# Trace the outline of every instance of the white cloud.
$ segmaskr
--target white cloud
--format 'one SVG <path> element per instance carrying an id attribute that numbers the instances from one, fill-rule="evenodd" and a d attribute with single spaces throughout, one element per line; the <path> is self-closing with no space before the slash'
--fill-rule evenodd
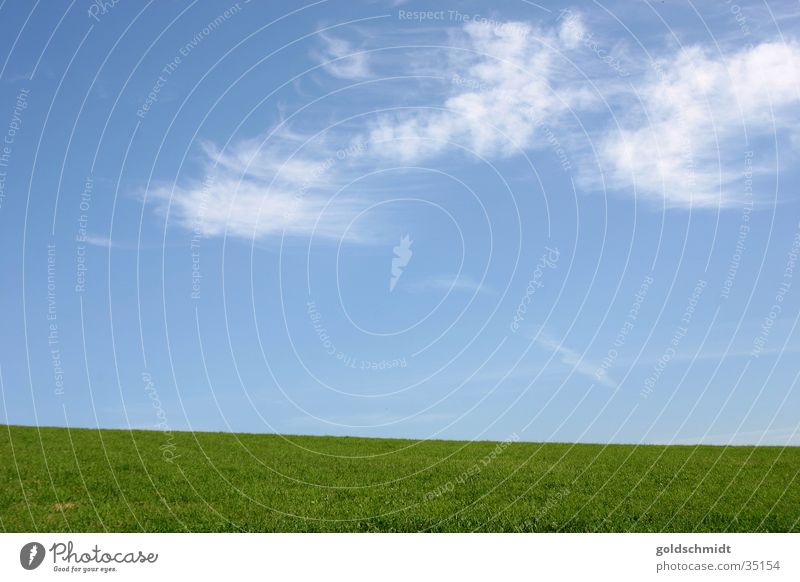
<path id="1" fill-rule="evenodd" d="M 217 176 L 211 187 L 196 180 L 156 188 L 151 194 L 163 203 L 171 199 L 171 217 L 186 228 L 212 235 L 228 234 L 246 238 L 281 234 L 341 237 L 353 216 L 369 202 L 364 198 L 333 196 L 347 181 L 386 164 L 425 162 L 461 146 L 487 157 L 502 157 L 554 147 L 554 140 L 578 166 L 578 183 L 584 188 L 597 189 L 602 186 L 669 206 L 725 206 L 735 203 L 740 185 L 732 183 L 744 174 L 745 134 L 751 143 L 777 133 L 796 140 L 800 132 L 800 47 L 794 42 L 763 42 L 723 56 L 695 45 L 655 62 L 631 66 L 632 74 L 623 79 L 580 40 L 590 36 L 584 16 L 574 13 L 548 29 L 526 22 L 467 23 L 451 39 L 456 49 L 432 49 L 431 56 L 449 81 L 445 90 L 421 95 L 424 104 L 411 113 L 383 114 L 330 130 L 329 142 L 284 130 L 263 138 L 238 140 L 221 151 L 212 144 L 203 144 L 203 174 Z M 324 68 L 338 78 L 361 79 L 386 64 L 398 65 L 397 55 L 369 63 L 350 40 L 322 35 Z M 338 160 L 330 143 L 365 143 L 365 151 Z M 363 87 L 357 108 L 381 109 L 380 90 L 373 102 L 370 88 Z M 381 37 L 361 34 L 359 44 L 369 49 Z M 592 116 L 585 130 L 575 120 L 581 116 Z M 350 238 L 364 237 L 364 232 L 349 231 Z M 608 109 L 625 113 L 613 118 Z M 580 67 L 577 72 L 564 56 Z"/>
<path id="2" fill-rule="evenodd" d="M 455 143 L 482 155 L 509 155 L 520 152 L 518 148 L 534 145 L 534 133 L 541 120 L 557 118 L 586 100 L 587 94 L 584 88 L 573 86 L 554 91 L 553 82 L 561 70 L 556 66 L 557 56 L 551 47 L 558 47 L 561 42 L 556 32 L 539 30 L 529 23 L 508 22 L 501 25 L 471 22 L 464 26 L 463 44 L 473 57 L 464 62 L 458 62 L 445 72 L 453 87 L 453 94 L 442 102 L 433 102 L 430 109 L 421 109 L 415 113 L 385 116 L 373 125 L 368 140 L 379 145 L 386 155 L 407 162 L 419 161 L 452 149 Z"/>
<path id="3" fill-rule="evenodd" d="M 343 236 L 347 225 L 358 210 L 353 203 L 339 202 L 326 209 L 327 200 L 317 196 L 300 194 L 296 191 L 286 190 L 249 179 L 225 175 L 208 188 L 200 184 L 175 190 L 172 210 L 180 224 L 188 230 L 196 230 L 205 236 L 229 235 L 244 238 L 260 238 L 271 235 L 312 235 L 336 238 Z M 164 198 L 169 195 L 169 188 L 156 191 L 156 195 Z"/>
<path id="4" fill-rule="evenodd" d="M 663 201 L 669 206 L 712 206 L 733 204 L 737 198 L 727 187 L 744 172 L 745 139 L 753 140 L 788 130 L 795 135 L 800 125 L 798 106 L 800 99 L 800 50 L 796 44 L 765 43 L 737 52 L 725 60 L 697 47 L 686 49 L 673 58 L 658 62 L 654 70 L 637 81 L 635 92 L 642 105 L 629 119 L 620 119 L 622 130 L 610 130 L 600 138 L 601 161 L 608 170 L 607 179 L 613 188 L 635 188 L 640 195 Z"/>
<path id="5" fill-rule="evenodd" d="M 561 14 L 561 24 L 558 32 L 559 38 L 568 48 L 575 48 L 586 38 L 587 31 L 583 21 L 583 16 L 579 13 L 568 10 Z"/>
<path id="6" fill-rule="evenodd" d="M 608 55 L 583 45 L 589 35 L 582 15 L 572 12 L 550 31 L 522 22 L 464 25 L 461 43 L 476 56 L 451 62 L 444 72 L 452 82 L 451 94 L 411 113 L 381 117 L 367 136 L 390 157 L 403 162 L 420 162 L 464 146 L 483 156 L 505 156 L 548 147 L 547 127 L 571 156 L 580 160 L 579 183 L 587 190 L 605 186 L 669 206 L 728 206 L 737 202 L 736 188 L 731 187 L 744 173 L 744 151 L 759 139 L 781 134 L 795 140 L 800 132 L 800 49 L 795 42 L 764 42 L 723 56 L 694 45 L 653 63 L 639 63 L 638 72 L 623 79 L 607 62 Z M 588 127 L 580 127 L 572 117 L 594 116 Z M 563 56 L 580 66 L 580 75 L 568 67 Z M 625 113 L 612 117 L 608 108 Z M 441 63 L 449 62 L 443 53 Z"/>
<path id="7" fill-rule="evenodd" d="M 351 166 L 338 159 L 321 141 L 311 142 L 287 131 L 272 133 L 269 140 L 249 139 L 239 141 L 223 151 L 212 144 L 203 144 L 202 166 L 206 180 L 190 180 L 186 184 L 162 185 L 153 188 L 150 193 L 164 211 L 169 203 L 171 218 L 186 229 L 207 236 L 226 235 L 248 239 L 258 239 L 269 236 L 312 236 L 356 241 L 370 234 L 348 226 L 364 205 L 364 201 L 350 195 L 336 195 L 336 190 L 347 178 Z M 307 143 L 311 153 L 303 156 L 296 154 L 298 143 Z"/>

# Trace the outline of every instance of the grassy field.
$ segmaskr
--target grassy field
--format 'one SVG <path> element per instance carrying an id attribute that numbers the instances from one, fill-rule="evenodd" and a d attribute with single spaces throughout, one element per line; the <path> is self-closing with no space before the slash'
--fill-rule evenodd
<path id="1" fill-rule="evenodd" d="M 589 445 L 401 440 L 210 433 L 172 433 L 0 426 L 0 528 L 5 531 L 493 531 L 615 531 L 800 531 L 800 448 Z"/>

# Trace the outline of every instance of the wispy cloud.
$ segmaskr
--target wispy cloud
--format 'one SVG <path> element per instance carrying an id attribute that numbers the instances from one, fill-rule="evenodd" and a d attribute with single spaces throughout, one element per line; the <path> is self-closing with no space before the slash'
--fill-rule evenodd
<path id="1" fill-rule="evenodd" d="M 79 241 L 96 247 L 109 248 L 115 247 L 118 245 L 112 242 L 110 238 L 104 236 L 96 235 L 87 235 Z"/>
<path id="2" fill-rule="evenodd" d="M 439 292 L 458 291 L 477 293 L 485 293 L 489 291 L 487 287 L 480 282 L 466 275 L 438 275 L 423 278 L 409 283 L 406 287 L 409 291 L 416 292 L 422 292 L 435 291 Z"/>
<path id="3" fill-rule="evenodd" d="M 570 366 L 575 373 L 591 378 L 593 382 L 612 388 L 618 388 L 617 382 L 606 374 L 597 374 L 599 366 L 590 362 L 580 353 L 547 336 L 540 330 L 535 337 L 535 343 L 540 347 L 556 354 L 560 357 L 560 361 L 564 364 Z"/>
<path id="4" fill-rule="evenodd" d="M 323 67 L 328 73 L 340 79 L 357 80 L 366 78 L 371 75 L 367 54 L 358 50 L 349 41 L 329 34 L 322 33 L 319 35 L 324 45 L 322 51 L 315 56 L 322 61 Z"/>

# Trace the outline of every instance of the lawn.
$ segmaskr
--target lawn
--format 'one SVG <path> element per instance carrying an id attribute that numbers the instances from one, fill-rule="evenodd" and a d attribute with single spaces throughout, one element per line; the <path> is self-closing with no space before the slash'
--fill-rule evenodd
<path id="1" fill-rule="evenodd" d="M 215 433 L 190 433 L 21 427 L 0 425 L 0 527 L 4 531 L 319 531 L 364 532 L 428 531 L 571 532 L 800 531 L 800 448 L 761 447 L 651 446 L 433 441 Z"/>

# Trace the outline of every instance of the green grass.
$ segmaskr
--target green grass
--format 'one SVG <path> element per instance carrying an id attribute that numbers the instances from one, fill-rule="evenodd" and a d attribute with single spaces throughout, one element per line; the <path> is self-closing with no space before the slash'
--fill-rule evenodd
<path id="1" fill-rule="evenodd" d="M 0 425 L 0 531 L 515 531 L 714 531 L 800 531 L 800 448 L 647 446 L 428 441 L 213 433 L 180 433 L 21 427 Z"/>

